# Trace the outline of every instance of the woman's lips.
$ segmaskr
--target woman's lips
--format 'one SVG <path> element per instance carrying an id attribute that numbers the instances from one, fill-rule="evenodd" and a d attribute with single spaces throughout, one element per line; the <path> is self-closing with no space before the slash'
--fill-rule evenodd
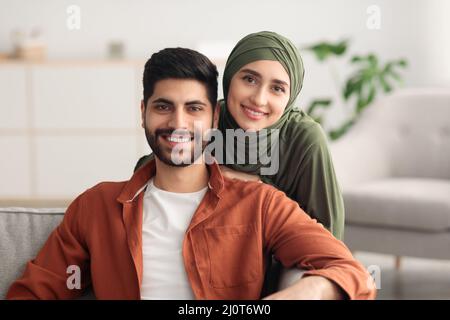
<path id="1" fill-rule="evenodd" d="M 241 105 L 242 109 L 246 116 L 252 120 L 259 120 L 263 118 L 269 114 L 267 113 L 261 112 L 256 110 L 252 108 L 247 107 L 243 105 Z"/>

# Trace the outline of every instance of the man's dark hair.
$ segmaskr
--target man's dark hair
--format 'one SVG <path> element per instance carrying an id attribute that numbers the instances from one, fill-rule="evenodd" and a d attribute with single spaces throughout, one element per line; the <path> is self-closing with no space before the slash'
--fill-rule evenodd
<path id="1" fill-rule="evenodd" d="M 217 95 L 218 81 L 217 83 L 218 72 L 216 66 L 204 55 L 196 51 L 185 48 L 166 48 L 152 55 L 150 59 L 146 62 L 143 77 L 143 88 L 144 104 L 146 105 L 150 96 L 153 94 L 155 85 L 158 81 L 171 78 L 176 79 L 191 79 L 196 80 L 204 84 L 207 90 L 208 99 L 215 109 L 217 101 Z"/>

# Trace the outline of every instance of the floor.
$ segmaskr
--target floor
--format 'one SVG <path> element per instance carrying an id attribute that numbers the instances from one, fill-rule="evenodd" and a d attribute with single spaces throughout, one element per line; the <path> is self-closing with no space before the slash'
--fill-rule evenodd
<path id="1" fill-rule="evenodd" d="M 374 278 L 378 288 L 377 299 L 382 300 L 425 299 L 450 299 L 450 261 L 423 259 L 407 257 L 402 257 L 400 269 L 395 270 L 395 257 L 387 255 L 377 254 L 362 252 L 357 252 L 353 254 L 359 261 L 365 265 Z"/>

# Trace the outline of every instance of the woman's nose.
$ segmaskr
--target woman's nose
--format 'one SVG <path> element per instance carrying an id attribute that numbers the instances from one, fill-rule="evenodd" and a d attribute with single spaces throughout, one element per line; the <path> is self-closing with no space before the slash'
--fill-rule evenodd
<path id="1" fill-rule="evenodd" d="M 251 102 L 257 106 L 265 106 L 267 103 L 267 93 L 265 89 L 263 88 L 258 88 L 254 93 L 251 98 Z"/>

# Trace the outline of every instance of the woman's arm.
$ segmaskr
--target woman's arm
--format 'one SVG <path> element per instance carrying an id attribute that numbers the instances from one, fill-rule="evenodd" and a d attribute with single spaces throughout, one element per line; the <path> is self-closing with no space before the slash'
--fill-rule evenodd
<path id="1" fill-rule="evenodd" d="M 262 182 L 259 176 L 237 171 L 229 168 L 223 165 L 220 165 L 220 167 L 222 174 L 226 177 L 230 179 L 236 179 L 244 181 L 255 181 Z"/>
<path id="2" fill-rule="evenodd" d="M 309 127 L 309 135 L 304 152 L 297 175 L 295 179 L 295 193 L 289 196 L 295 199 L 306 213 L 321 223 L 337 238 L 342 240 L 344 235 L 344 223 L 345 217 L 344 204 L 339 184 L 336 177 L 331 155 L 326 137 L 319 124 Z"/>
<path id="3" fill-rule="evenodd" d="M 146 155 L 141 157 L 136 164 L 133 172 L 136 172 L 139 168 L 143 166 L 147 163 L 152 159 L 154 158 L 153 153 Z"/>

